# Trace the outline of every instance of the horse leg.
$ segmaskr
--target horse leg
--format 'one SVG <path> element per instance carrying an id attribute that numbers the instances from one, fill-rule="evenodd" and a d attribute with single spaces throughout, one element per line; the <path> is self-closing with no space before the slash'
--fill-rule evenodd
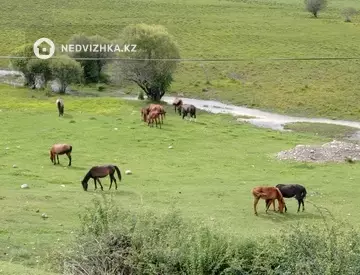
<path id="1" fill-rule="evenodd" d="M 57 153 L 56 157 L 57 155 L 57 160 L 58 164 L 60 164 L 59 161 L 59 155 Z"/>
<path id="2" fill-rule="evenodd" d="M 301 200 L 302 205 L 302 209 L 303 213 L 305 209 L 304 205 L 304 202 L 302 198 Z"/>
<path id="3" fill-rule="evenodd" d="M 103 187 L 98 177 L 97 180 L 100 186 L 102 191 L 103 191 Z"/>
<path id="4" fill-rule="evenodd" d="M 163 124 L 162 117 L 161 119 L 161 123 L 160 124 L 160 118 L 159 121 L 159 127 L 161 130 L 161 124 L 162 122 Z"/>
<path id="5" fill-rule="evenodd" d="M 113 180 L 113 176 L 114 175 L 110 174 L 110 182 L 109 191 L 111 189 Z"/>
<path id="6" fill-rule="evenodd" d="M 255 215 L 258 215 L 256 208 L 259 200 L 260 198 L 259 197 L 255 197 L 254 200 L 254 211 Z"/>
<path id="7" fill-rule="evenodd" d="M 70 153 L 66 153 L 66 155 L 67 155 L 69 159 L 69 163 L 68 166 L 71 166 L 71 159 L 72 161 L 71 154 Z"/>
<path id="8" fill-rule="evenodd" d="M 94 191 L 95 190 L 97 189 L 97 185 L 96 178 L 94 178 L 94 183 L 95 187 Z"/>
<path id="9" fill-rule="evenodd" d="M 300 210 L 301 203 L 301 199 L 298 199 L 298 208 L 297 212 L 301 211 Z"/>

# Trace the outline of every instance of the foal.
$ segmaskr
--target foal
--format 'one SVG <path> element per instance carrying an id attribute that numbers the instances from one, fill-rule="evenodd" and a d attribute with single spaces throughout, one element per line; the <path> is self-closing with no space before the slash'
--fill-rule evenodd
<path id="1" fill-rule="evenodd" d="M 253 188 L 252 193 L 254 197 L 254 212 L 256 216 L 258 214 L 256 208 L 259 200 L 261 199 L 273 201 L 273 200 L 277 199 L 279 204 L 279 209 L 280 213 L 283 213 L 283 211 L 285 204 L 283 197 L 279 189 L 275 187 L 266 187 L 261 186 Z M 270 203 L 266 205 L 266 213 L 267 213 Z"/>
<path id="2" fill-rule="evenodd" d="M 178 112 L 181 117 L 181 113 L 183 118 L 189 114 L 190 114 L 190 118 L 192 118 L 196 119 L 196 107 L 193 105 L 187 104 L 183 104 L 178 108 Z"/>
<path id="3" fill-rule="evenodd" d="M 161 128 L 160 117 L 161 113 L 159 111 L 155 110 L 153 111 L 152 111 L 148 114 L 147 118 L 148 126 L 152 125 L 152 128 L 155 120 L 156 126 L 157 127 L 158 127 L 158 123 L 160 128 Z M 158 122 L 159 120 L 159 123 Z"/>

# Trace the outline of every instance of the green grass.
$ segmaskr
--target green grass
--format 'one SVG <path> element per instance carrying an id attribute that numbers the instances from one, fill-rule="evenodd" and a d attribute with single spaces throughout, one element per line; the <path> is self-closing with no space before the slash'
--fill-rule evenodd
<path id="1" fill-rule="evenodd" d="M 317 135 L 323 137 L 335 139 L 343 139 L 351 137 L 354 134 L 360 130 L 352 127 L 337 125 L 321 123 L 312 123 L 300 122 L 298 123 L 290 123 L 285 125 L 284 128 L 290 130 L 297 132 L 303 133 L 307 133 L 311 135 Z"/>
<path id="2" fill-rule="evenodd" d="M 3 2 L 0 14 L 0 22 L 2 29 L 0 36 L 0 55 L 8 55 L 13 48 L 27 42 L 32 42 L 41 37 L 49 37 L 57 43 L 65 43 L 73 33 L 100 34 L 110 39 L 116 39 L 124 27 L 131 23 L 163 24 L 175 38 L 178 43 L 182 58 L 258 58 L 281 57 L 357 57 L 360 40 L 358 33 L 359 16 L 353 18 L 353 23 L 345 23 L 341 15 L 341 10 L 346 7 L 360 8 L 359 2 L 352 0 L 341 1 L 337 0 L 330 1 L 328 9 L 320 14 L 318 19 L 313 19 L 310 14 L 304 11 L 303 1 L 265 0 L 252 1 L 242 0 L 228 1 L 224 0 L 166 1 L 161 0 L 145 1 L 141 0 L 123 1 L 104 0 L 100 1 L 55 1 L 41 0 L 35 3 L 16 0 Z M 201 62 L 185 62 L 180 65 L 176 73 L 171 93 L 181 93 L 187 96 L 218 99 L 244 105 L 294 114 L 353 119 L 360 119 L 359 99 L 359 61 L 246 61 L 242 62 L 204 62 L 211 84 L 207 85 Z M 8 61 L 3 59 L 2 66 L 8 66 Z M 202 92 L 203 88 L 208 88 L 208 92 Z"/>
<path id="3" fill-rule="evenodd" d="M 279 151 L 291 148 L 298 144 L 322 143 L 328 139 L 295 133 L 271 131 L 236 122 L 235 118 L 223 115 L 212 115 L 202 112 L 198 114 L 197 123 L 184 120 L 174 113 L 171 106 L 166 107 L 168 113 L 162 129 L 151 128 L 141 123 L 139 111 L 143 103 L 111 98 L 85 98 L 65 96 L 65 117 L 58 118 L 54 97 L 47 97 L 40 92 L 0 85 L 0 118 L 2 122 L 0 146 L 0 176 L 2 180 L 0 187 L 0 217 L 2 224 L 0 234 L 0 261 L 19 263 L 32 267 L 46 264 L 45 256 L 54 247 L 71 241 L 72 234 L 79 226 L 78 216 L 94 197 L 98 197 L 101 191 L 93 192 L 93 181 L 87 193 L 82 190 L 80 181 L 91 166 L 101 164 L 116 163 L 124 174 L 118 191 L 108 190 L 109 178 L 103 179 L 104 193 L 113 196 L 119 207 L 139 212 L 149 209 L 158 213 L 164 213 L 172 209 L 179 210 L 183 217 L 202 223 L 230 235 L 251 239 L 278 232 L 279 226 L 283 228 L 300 223 L 315 223 L 321 221 L 321 216 L 314 204 L 328 208 L 335 216 L 356 225 L 360 220 L 360 214 L 354 209 L 360 192 L 355 181 L 360 175 L 358 164 L 303 164 L 277 161 L 273 156 Z M 285 215 L 272 213 L 266 216 L 263 201 L 258 205 L 259 217 L 253 214 L 251 188 L 260 185 L 272 185 L 289 181 L 304 184 L 309 192 L 305 213 L 296 214 L 296 201 L 288 200 L 289 212 Z M 53 166 L 49 158 L 49 147 L 56 142 L 67 142 L 73 145 L 73 165 L 68 169 L 66 157 L 60 157 L 60 165 Z M 30 189 L 21 189 L 20 184 L 29 184 Z M 47 213 L 48 219 L 41 219 L 41 213 Z M 132 171 L 134 175 L 125 175 L 127 168 Z M 170 144 L 174 149 L 167 149 Z"/>

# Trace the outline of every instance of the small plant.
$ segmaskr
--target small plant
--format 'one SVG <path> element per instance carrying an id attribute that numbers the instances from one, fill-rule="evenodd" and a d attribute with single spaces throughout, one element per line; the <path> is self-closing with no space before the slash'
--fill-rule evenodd
<path id="1" fill-rule="evenodd" d="M 360 12 L 358 11 L 354 8 L 350 7 L 346 8 L 342 11 L 342 14 L 345 18 L 345 22 L 351 22 L 351 17 L 356 15 Z"/>
<path id="2" fill-rule="evenodd" d="M 144 100 L 145 99 L 144 96 L 144 92 L 142 91 L 140 91 L 138 95 L 138 99 L 140 100 Z"/>
<path id="3" fill-rule="evenodd" d="M 323 10 L 326 8 L 327 4 L 327 0 L 305 0 L 304 3 L 305 1 L 306 10 L 314 15 L 315 18 L 319 17 L 318 16 L 319 11 Z"/>

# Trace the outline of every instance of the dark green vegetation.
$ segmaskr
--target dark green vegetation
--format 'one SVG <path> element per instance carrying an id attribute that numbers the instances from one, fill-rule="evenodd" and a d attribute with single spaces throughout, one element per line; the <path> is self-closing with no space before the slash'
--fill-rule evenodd
<path id="1" fill-rule="evenodd" d="M 85 32 L 88 36 L 98 34 L 110 39 L 116 39 L 125 27 L 133 23 L 159 24 L 165 26 L 170 34 L 174 36 L 179 47 L 181 58 L 258 58 L 281 57 L 349 57 L 358 56 L 358 47 L 360 40 L 358 33 L 358 17 L 352 17 L 352 23 L 345 23 L 342 12 L 345 7 L 360 8 L 360 4 L 354 0 L 341 1 L 337 0 L 329 1 L 327 9 L 316 19 L 305 10 L 303 1 L 265 0 L 251 1 L 237 0 L 231 1 L 205 0 L 169 2 L 160 0 L 154 1 L 87 1 L 88 8 L 83 9 L 85 1 L 49 1 L 41 0 L 34 3 L 15 0 L 3 2 L 0 14 L 0 23 L 2 27 L 0 39 L 0 54 L 5 55 L 10 54 L 11 50 L 27 42 L 32 42 L 41 37 L 49 37 L 57 43 L 65 43 L 73 34 Z M 245 105 L 295 114 L 355 119 L 360 118 L 359 101 L 359 61 L 254 61 L 237 62 L 184 62 L 179 65 L 171 91 L 175 93 L 180 92 L 187 96 L 219 99 Z M 8 60 L 2 60 L 5 68 L 8 64 Z"/>
<path id="2" fill-rule="evenodd" d="M 360 193 L 355 180 L 359 176 L 358 164 L 303 164 L 277 161 L 273 154 L 300 144 L 324 143 L 328 139 L 293 133 L 285 133 L 255 128 L 249 125 L 237 123 L 233 117 L 221 115 L 212 115 L 199 112 L 197 122 L 184 121 L 174 113 L 171 106 L 166 107 L 168 114 L 162 129 L 150 128 L 140 121 L 140 108 L 144 102 L 129 102 L 113 98 L 86 98 L 65 96 L 65 116 L 59 119 L 55 103 L 56 97 L 47 97 L 42 92 L 17 89 L 2 85 L 0 89 L 1 98 L 0 107 L 1 130 L 0 203 L 2 225 L 0 235 L 0 261 L 9 262 L 44 269 L 52 262 L 47 259 L 47 255 L 62 244 L 69 249 L 80 225 L 78 214 L 91 213 L 84 207 L 92 205 L 91 200 L 98 197 L 101 191 L 93 192 L 93 183 L 89 181 L 89 192 L 85 193 L 82 189 L 80 181 L 91 166 L 99 164 L 116 163 L 123 173 L 129 168 L 134 175 L 124 176 L 118 190 L 104 191 L 106 197 L 111 196 L 116 206 L 125 211 L 142 216 L 148 210 L 159 216 L 176 210 L 183 219 L 210 228 L 211 234 L 224 234 L 225 238 L 235 238 L 252 243 L 260 238 L 272 235 L 276 236 L 281 228 L 292 233 L 290 227 L 298 224 L 319 226 L 330 217 L 325 208 L 344 223 L 355 224 L 360 221 L 360 216 L 355 207 Z M 305 203 L 306 212 L 296 214 L 297 204 L 295 200 L 288 200 L 288 212 L 285 216 L 271 212 L 266 216 L 263 202 L 258 204 L 259 218 L 253 214 L 251 189 L 255 186 L 297 181 L 308 188 L 308 197 Z M 68 169 L 66 156 L 60 158 L 61 166 L 55 166 L 50 162 L 49 148 L 55 142 L 67 142 L 73 145 L 72 166 Z M 324 259 L 333 249 L 320 243 L 325 239 L 320 239 L 312 249 L 324 249 L 317 252 L 322 264 L 317 265 L 322 269 L 328 262 Z M 177 237 L 160 261 L 167 261 L 170 254 L 178 258 L 173 250 L 175 243 L 184 243 L 184 250 L 190 244 Z M 271 255 L 266 265 L 271 265 L 279 250 L 268 248 Z M 318 238 L 313 231 L 300 231 L 310 238 Z M 145 249 L 143 262 L 153 262 Z M 293 255 L 300 250 L 289 240 Z M 105 190 L 109 185 L 109 178 L 102 180 Z M 20 189 L 20 184 L 29 184 L 30 189 Z M 48 214 L 47 220 L 41 217 L 42 212 Z M 153 244 L 145 243 L 150 251 Z M 259 254 L 260 248 L 250 258 Z M 153 236 L 150 228 L 147 236 Z M 159 253 L 151 257 L 161 257 Z M 174 149 L 167 149 L 170 144 Z M 188 265 L 185 258 L 183 265 Z"/>

